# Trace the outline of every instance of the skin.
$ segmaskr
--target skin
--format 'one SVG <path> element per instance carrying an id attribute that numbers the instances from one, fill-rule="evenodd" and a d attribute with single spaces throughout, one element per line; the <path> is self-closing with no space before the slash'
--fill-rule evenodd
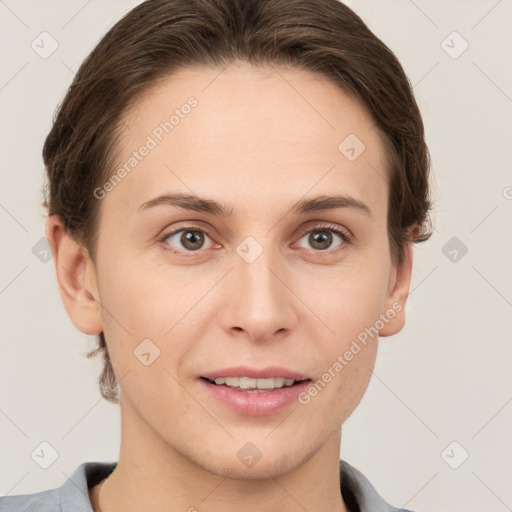
<path id="1" fill-rule="evenodd" d="M 383 177 L 387 172 L 382 141 L 374 124 L 359 104 L 329 81 L 303 70 L 278 68 L 254 69 L 245 64 L 233 65 L 224 70 L 189 68 L 177 72 L 145 94 L 125 117 L 125 129 L 119 141 L 118 165 L 122 165 L 159 123 L 194 95 L 199 104 L 98 204 L 101 214 L 96 263 L 66 234 L 58 218 L 47 218 L 47 235 L 54 248 L 54 260 L 62 299 L 71 321 L 81 331 L 92 336 L 104 331 L 116 378 L 120 380 L 121 444 L 118 466 L 101 488 L 99 503 L 103 512 L 144 510 L 150 502 L 152 512 L 175 510 L 222 511 L 247 510 L 270 511 L 348 511 L 340 491 L 338 469 L 342 424 L 354 410 L 367 388 L 375 360 L 378 340 L 376 336 L 306 405 L 295 403 L 274 414 L 256 417 L 236 413 L 211 397 L 197 377 L 209 371 L 242 364 L 257 368 L 278 364 L 318 380 L 349 347 L 357 335 L 398 302 L 405 309 L 411 279 L 412 249 L 407 245 L 404 262 L 399 268 L 392 263 L 386 226 L 388 189 Z M 139 212 L 140 204 L 170 191 L 191 194 L 233 205 L 232 219 L 163 205 Z M 290 213 L 291 206 L 301 199 L 337 193 L 350 196 L 368 205 L 371 215 L 349 207 L 298 215 Z M 185 228 L 190 221 L 211 230 L 195 251 L 183 244 L 182 232 L 161 242 L 158 237 Z M 337 148 L 349 133 L 357 134 L 367 148 L 352 163 Z M 347 229 L 353 236 L 348 243 L 332 232 L 332 240 L 316 246 L 311 236 L 331 224 Z M 147 367 L 132 352 L 147 337 L 160 349 L 160 356 Z M 248 235 L 257 240 L 264 252 L 249 264 L 235 250 Z M 248 441 L 257 446 L 263 456 L 251 469 L 240 462 L 236 454 Z M 380 329 L 379 336 L 391 336 L 403 329 L 404 309 Z M 91 501 L 97 503 L 99 485 L 90 490 Z"/>

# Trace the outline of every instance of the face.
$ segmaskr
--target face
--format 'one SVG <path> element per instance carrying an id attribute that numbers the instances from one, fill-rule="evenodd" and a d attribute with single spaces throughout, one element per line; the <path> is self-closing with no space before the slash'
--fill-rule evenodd
<path id="1" fill-rule="evenodd" d="M 265 477 L 268 471 L 287 471 L 311 457 L 335 435 L 361 399 L 371 376 L 377 348 L 376 330 L 386 336 L 401 329 L 397 303 L 409 283 L 391 263 L 386 225 L 388 192 L 383 144 L 374 124 L 357 102 L 320 76 L 297 70 L 255 70 L 243 64 L 223 70 L 187 69 L 174 74 L 147 93 L 126 116 L 118 147 L 117 169 L 125 168 L 97 193 L 101 213 L 96 266 L 88 262 L 90 290 L 101 305 L 97 313 L 121 389 L 122 425 L 138 424 L 164 452 L 172 452 L 212 473 L 253 478 Z M 230 381 L 232 385 L 282 385 L 279 376 L 308 381 L 261 393 L 236 390 L 203 377 L 278 377 L 278 380 Z M 242 460 L 259 452 L 262 458 L 251 469 Z"/>

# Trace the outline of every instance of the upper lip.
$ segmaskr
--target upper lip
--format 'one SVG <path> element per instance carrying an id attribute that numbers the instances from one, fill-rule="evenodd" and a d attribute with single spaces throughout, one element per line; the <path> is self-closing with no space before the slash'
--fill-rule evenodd
<path id="1" fill-rule="evenodd" d="M 213 380 L 216 378 L 225 377 L 235 377 L 264 378 L 282 377 L 287 379 L 300 380 L 304 380 L 309 379 L 309 377 L 294 371 L 278 366 L 270 366 L 258 369 L 245 366 L 234 367 L 226 368 L 202 374 L 201 376 Z"/>

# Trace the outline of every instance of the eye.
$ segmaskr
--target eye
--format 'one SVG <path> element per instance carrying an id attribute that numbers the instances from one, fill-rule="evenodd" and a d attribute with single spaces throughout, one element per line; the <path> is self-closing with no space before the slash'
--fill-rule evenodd
<path id="1" fill-rule="evenodd" d="M 330 225 L 324 226 L 320 225 L 313 228 L 314 229 L 309 229 L 299 241 L 305 239 L 307 243 L 309 243 L 315 251 L 326 252 L 337 252 L 337 250 L 344 250 L 346 243 L 350 241 L 350 235 L 348 231 L 336 225 Z M 333 249 L 330 249 L 331 246 L 336 236 L 342 241 Z M 334 232 L 335 237 L 332 237 Z"/>
<path id="2" fill-rule="evenodd" d="M 165 235 L 161 240 L 166 246 L 172 245 L 170 246 L 179 250 L 175 252 L 196 252 L 205 248 L 204 246 L 206 238 L 211 240 L 207 232 L 204 228 L 200 228 L 196 226 L 186 226 Z"/>
<path id="3" fill-rule="evenodd" d="M 197 252 L 211 248 L 218 244 L 214 244 L 206 228 L 192 225 L 187 225 L 164 235 L 160 240 L 166 249 L 174 252 L 183 254 Z M 304 239 L 310 244 L 315 252 L 326 252 L 330 253 L 337 252 L 344 249 L 346 245 L 352 239 L 349 231 L 336 225 L 331 224 L 329 225 L 319 225 L 302 232 L 299 242 Z M 341 241 L 334 249 L 330 248 L 336 236 Z M 204 247 L 206 239 L 210 240 L 210 247 Z"/>

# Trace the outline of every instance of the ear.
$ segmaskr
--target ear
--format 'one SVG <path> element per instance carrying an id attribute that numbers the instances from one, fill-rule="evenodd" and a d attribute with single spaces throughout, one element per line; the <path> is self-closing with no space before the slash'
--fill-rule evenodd
<path id="1" fill-rule="evenodd" d="M 52 250 L 58 284 L 61 297 L 70 320 L 77 329 L 86 334 L 95 335 L 100 333 L 103 329 L 101 321 L 99 296 L 94 265 L 89 257 L 86 249 L 76 243 L 74 239 L 67 233 L 61 220 L 57 215 L 48 215 L 46 222 L 46 235 Z"/>
<path id="2" fill-rule="evenodd" d="M 402 330 L 406 322 L 405 311 L 405 307 L 409 294 L 411 280 L 413 260 L 413 251 L 412 242 L 407 242 L 404 251 L 404 259 L 400 266 L 393 266 L 391 273 L 387 297 L 385 303 L 385 309 L 382 313 L 388 320 L 379 332 L 379 336 L 383 337 L 394 335 Z"/>

